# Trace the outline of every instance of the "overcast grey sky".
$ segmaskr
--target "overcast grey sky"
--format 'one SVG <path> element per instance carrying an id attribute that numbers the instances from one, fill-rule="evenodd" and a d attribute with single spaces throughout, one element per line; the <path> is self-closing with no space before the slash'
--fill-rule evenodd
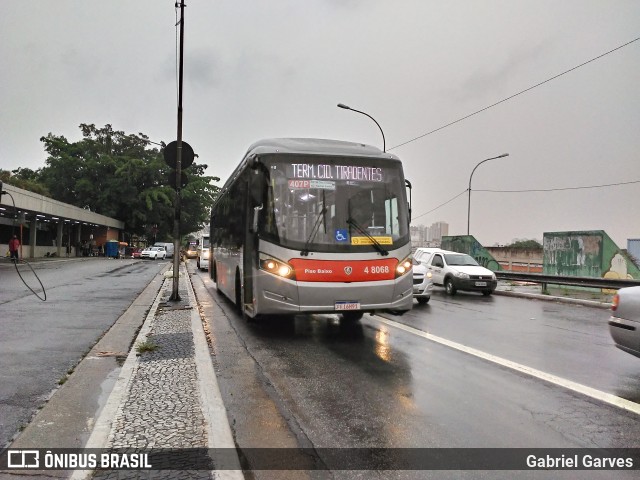
<path id="1" fill-rule="evenodd" d="M 451 235 L 467 233 L 467 194 L 433 210 L 467 189 L 471 170 L 483 159 L 509 152 L 509 157 L 485 163 L 475 171 L 472 184 L 471 231 L 483 245 L 504 244 L 516 238 L 542 238 L 544 232 L 604 229 L 622 249 L 628 238 L 640 238 L 640 182 L 613 187 L 546 192 L 494 193 L 479 190 L 542 190 L 640 181 L 640 40 L 475 116 L 402 146 L 392 148 L 513 95 L 606 52 L 640 37 L 640 1 L 606 0 L 433 0 L 190 0 L 185 13 L 184 137 L 209 167 L 206 173 L 226 179 L 251 143 L 265 137 L 318 137 L 363 142 L 382 147 L 382 136 L 374 123 L 362 115 L 335 107 L 340 101 L 374 116 L 384 130 L 387 147 L 404 161 L 406 177 L 413 182 L 414 225 L 448 221 Z M 3 0 L 0 18 L 1 43 L 0 169 L 41 168 L 47 158 L 39 139 L 50 132 L 77 141 L 80 123 L 108 124 L 127 133 L 143 132 L 157 143 L 177 138 L 176 19 L 175 0 L 19 0 Z"/>

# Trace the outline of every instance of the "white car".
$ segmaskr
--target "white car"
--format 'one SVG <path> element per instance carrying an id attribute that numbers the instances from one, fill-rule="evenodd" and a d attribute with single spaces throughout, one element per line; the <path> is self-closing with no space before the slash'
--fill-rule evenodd
<path id="1" fill-rule="evenodd" d="M 155 260 L 158 259 L 166 259 L 167 253 L 164 247 L 154 246 L 152 247 L 148 247 L 143 250 L 140 255 L 142 259 L 146 258 Z"/>
<path id="2" fill-rule="evenodd" d="M 615 343 L 616 347 L 635 356 L 640 357 L 640 286 L 622 288 L 614 295 L 609 322 L 609 327 L 610 333 Z"/>
<path id="3" fill-rule="evenodd" d="M 431 253 L 430 257 L 425 262 L 424 256 L 419 258 L 421 259 L 432 275 L 432 280 L 435 285 L 443 286 L 449 295 L 454 295 L 459 290 L 480 292 L 486 296 L 491 295 L 497 286 L 497 279 L 494 273 L 490 270 L 479 265 L 475 259 L 469 255 L 450 251 L 438 250 Z"/>
<path id="4" fill-rule="evenodd" d="M 425 304 L 429 302 L 433 288 L 432 276 L 427 267 L 415 259 L 413 261 L 413 297 L 421 304 Z"/>

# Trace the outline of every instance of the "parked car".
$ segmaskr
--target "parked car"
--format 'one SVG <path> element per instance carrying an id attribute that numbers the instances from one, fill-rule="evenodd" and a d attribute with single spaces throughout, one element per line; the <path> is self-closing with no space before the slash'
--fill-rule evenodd
<path id="1" fill-rule="evenodd" d="M 635 356 L 640 357 L 640 286 L 620 288 L 614 296 L 611 309 L 612 313 L 609 322 L 609 327 L 610 333 L 615 343 L 616 347 Z"/>
<path id="2" fill-rule="evenodd" d="M 432 276 L 432 280 L 435 285 L 443 286 L 449 295 L 454 295 L 458 290 L 467 291 L 478 291 L 487 296 L 491 295 L 497 286 L 497 278 L 493 272 L 479 265 L 470 255 L 454 252 L 442 250 L 437 250 L 431 253 L 425 264 Z M 420 260 L 424 259 L 423 255 Z"/>
<path id="3" fill-rule="evenodd" d="M 421 304 L 425 304 L 429 302 L 433 288 L 432 276 L 427 267 L 420 262 L 414 259 L 413 262 L 413 297 Z"/>
<path id="4" fill-rule="evenodd" d="M 141 254 L 143 250 L 143 248 L 134 248 L 131 253 L 131 258 L 141 258 Z"/>
<path id="5" fill-rule="evenodd" d="M 146 258 L 155 260 L 158 259 L 166 259 L 167 253 L 164 247 L 154 246 L 152 247 L 148 247 L 144 249 L 141 253 L 141 258 Z"/>

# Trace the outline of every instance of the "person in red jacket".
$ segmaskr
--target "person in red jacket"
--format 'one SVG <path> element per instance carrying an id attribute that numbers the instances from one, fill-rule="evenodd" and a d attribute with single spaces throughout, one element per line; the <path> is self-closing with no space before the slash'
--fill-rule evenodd
<path id="1" fill-rule="evenodd" d="M 19 254 L 20 242 L 15 234 L 13 237 L 9 242 L 9 244 L 10 258 L 16 262 L 20 261 L 19 260 Z"/>

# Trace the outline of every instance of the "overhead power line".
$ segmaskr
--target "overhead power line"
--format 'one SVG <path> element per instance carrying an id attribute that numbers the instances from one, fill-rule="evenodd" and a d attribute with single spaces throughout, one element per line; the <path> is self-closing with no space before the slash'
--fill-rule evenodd
<path id="1" fill-rule="evenodd" d="M 489 109 L 516 97 L 531 90 L 549 82 L 601 58 L 640 40 L 640 37 L 637 38 L 615 48 L 602 54 L 565 71 L 539 83 L 499 101 L 463 117 L 412 139 L 386 149 L 388 151 L 408 144 L 444 129 L 460 122 Z"/>
<path id="2" fill-rule="evenodd" d="M 456 199 L 467 192 L 468 190 L 467 188 L 460 193 L 454 197 L 447 201 L 434 208 L 433 209 L 421 214 L 416 216 L 412 216 L 412 221 L 423 216 L 428 214 L 442 207 Z"/>
<path id="3" fill-rule="evenodd" d="M 545 192 L 558 191 L 575 190 L 584 189 L 599 188 L 632 184 L 640 183 L 640 180 L 624 182 L 589 186 L 569 187 L 550 189 L 536 189 L 514 190 L 486 190 L 474 189 L 473 192 L 481 192 L 504 193 L 513 193 L 536 192 Z"/>
<path id="4" fill-rule="evenodd" d="M 516 193 L 539 192 L 547 192 L 586 189 L 601 188 L 625 185 L 640 183 L 640 180 L 633 181 L 587 186 L 570 187 L 547 189 L 534 189 L 512 190 L 498 190 L 476 189 L 472 190 L 475 192 L 506 193 Z M 454 197 L 426 212 L 416 216 L 412 216 L 412 221 L 425 215 L 429 214 L 453 201 L 462 195 L 468 192 L 467 188 Z"/>

